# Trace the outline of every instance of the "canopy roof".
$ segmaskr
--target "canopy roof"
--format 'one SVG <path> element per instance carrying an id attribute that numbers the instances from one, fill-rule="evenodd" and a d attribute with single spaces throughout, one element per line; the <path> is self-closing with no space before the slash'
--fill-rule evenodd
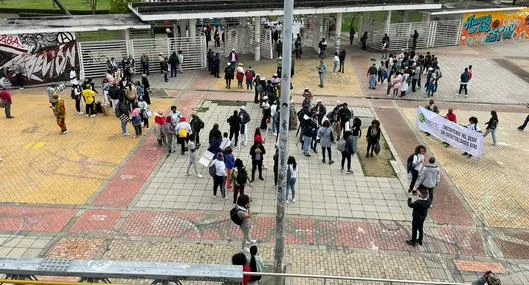
<path id="1" fill-rule="evenodd" d="M 468 13 L 487 12 L 509 11 L 525 9 L 526 7 L 522 5 L 512 5 L 512 2 L 500 2 L 490 1 L 492 2 L 484 1 L 467 1 L 463 2 L 444 3 L 442 9 L 436 10 L 425 11 L 425 13 L 433 15 L 451 15 Z"/>
<path id="2" fill-rule="evenodd" d="M 133 15 L 127 14 L 112 14 L 108 15 L 82 15 L 60 16 L 33 17 L 29 18 L 14 18 L 0 19 L 0 34 L 50 33 L 59 32 L 84 32 L 89 31 L 112 30 L 143 29 L 147 29 L 151 28 L 150 24 L 144 23 Z"/>

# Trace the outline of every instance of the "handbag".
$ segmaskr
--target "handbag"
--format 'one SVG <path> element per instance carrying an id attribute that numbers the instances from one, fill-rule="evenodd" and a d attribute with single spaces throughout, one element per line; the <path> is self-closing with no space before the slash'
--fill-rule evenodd
<path id="1" fill-rule="evenodd" d="M 374 150 L 376 155 L 378 155 L 380 153 L 381 149 L 380 143 L 378 141 L 375 145 Z"/>
<path id="2" fill-rule="evenodd" d="M 332 131 L 331 130 L 330 137 L 330 141 L 333 142 L 334 142 L 335 138 L 334 140 L 334 135 Z M 327 130 L 328 132 L 330 128 L 327 128 Z"/>
<path id="3" fill-rule="evenodd" d="M 146 110 L 146 114 L 148 118 L 152 117 L 153 114 L 152 111 L 148 110 L 147 112 Z"/>

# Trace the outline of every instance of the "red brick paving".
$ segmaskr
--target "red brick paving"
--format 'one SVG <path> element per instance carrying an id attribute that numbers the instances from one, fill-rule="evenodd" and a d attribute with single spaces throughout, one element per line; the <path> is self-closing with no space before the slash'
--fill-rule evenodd
<path id="1" fill-rule="evenodd" d="M 490 262 L 485 262 L 469 260 L 454 260 L 454 262 L 458 270 L 468 272 L 485 272 L 490 270 L 491 271 L 495 273 L 506 273 L 506 269 L 505 268 L 502 264 L 498 263 Z"/>
<path id="2" fill-rule="evenodd" d="M 71 238 L 64 238 L 66 239 L 61 239 L 49 253 L 48 256 L 54 258 L 61 258 L 82 260 L 86 260 L 95 259 L 104 252 L 104 240 L 100 239 Z"/>
<path id="3" fill-rule="evenodd" d="M 520 242 L 513 241 L 509 241 L 496 237 L 494 239 L 495 242 L 499 247 L 503 254 L 505 258 L 525 259 L 529 259 L 529 233 L 525 232 L 504 231 L 505 237 L 511 237 L 520 241 Z"/>
<path id="4" fill-rule="evenodd" d="M 441 183 L 436 187 L 437 194 L 434 201 L 435 206 L 429 212 L 433 220 L 437 224 L 463 225 L 467 226 L 473 224 L 471 217 L 449 185 L 444 176 L 441 176 Z M 399 155 L 404 165 L 408 157 L 413 151 L 415 146 L 420 145 L 415 136 L 414 132 L 408 127 L 406 122 L 397 109 L 381 108 L 376 108 L 376 111 L 383 126 L 388 134 L 391 141 Z"/>
<path id="5" fill-rule="evenodd" d="M 200 239 L 201 237 L 197 224 L 204 220 L 204 213 L 188 213 L 166 212 L 132 212 L 125 223 L 122 232 L 128 235 L 139 236 L 174 237 L 192 239 Z"/>
<path id="6" fill-rule="evenodd" d="M 85 212 L 81 217 L 70 230 L 70 232 L 75 233 L 110 233 L 113 231 L 116 224 L 123 214 L 121 211 L 103 210 L 90 210 Z"/>
<path id="7" fill-rule="evenodd" d="M 442 227 L 438 229 L 440 238 L 444 241 L 445 246 L 450 254 L 454 254 L 468 256 L 480 256 L 485 254 L 484 250 L 483 239 L 482 234 L 476 229 L 459 229 L 446 227 Z"/>
<path id="8" fill-rule="evenodd" d="M 61 231 L 67 223 L 75 214 L 78 210 L 71 209 L 49 208 L 40 208 L 18 207 L 5 206 L 0 208 L 0 230 L 3 232 L 27 232 L 56 233 Z"/>

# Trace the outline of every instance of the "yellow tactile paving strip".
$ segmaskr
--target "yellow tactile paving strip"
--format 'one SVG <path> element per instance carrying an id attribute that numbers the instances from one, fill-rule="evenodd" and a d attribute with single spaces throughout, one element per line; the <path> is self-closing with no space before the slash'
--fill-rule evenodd
<path id="1" fill-rule="evenodd" d="M 327 73 L 325 77 L 325 88 L 318 87 L 319 83 L 319 76 L 317 70 L 317 66 L 319 66 L 319 60 L 315 59 L 306 59 L 296 60 L 295 65 L 295 75 L 293 79 L 293 94 L 302 94 L 305 88 L 310 88 L 315 96 L 336 96 L 359 97 L 363 97 L 362 89 L 350 60 L 346 60 L 346 64 L 344 69 L 345 73 L 332 74 L 333 65 L 332 58 L 327 58 L 325 62 L 327 66 Z M 267 79 L 271 79 L 272 75 L 277 72 L 277 61 L 265 60 L 255 65 L 250 64 L 256 72 Z M 227 66 L 221 66 L 220 78 L 216 80 L 214 84 L 211 88 L 214 90 L 225 90 L 224 69 Z M 232 82 L 230 91 L 238 91 L 236 90 L 246 91 L 245 80 L 243 83 L 243 89 L 237 89 L 237 81 L 235 78 Z M 245 70 L 249 65 L 243 62 Z"/>
<path id="2" fill-rule="evenodd" d="M 489 134 L 485 141 L 485 155 L 478 159 L 474 158 L 470 159 L 462 156 L 462 152 L 454 148 L 445 148 L 436 140 L 421 134 L 421 138 L 427 143 L 427 147 L 436 157 L 445 171 L 461 191 L 469 205 L 488 226 L 514 228 L 529 228 L 529 216 L 526 211 L 529 207 L 529 193 L 527 189 L 529 185 L 529 151 L 526 146 L 529 138 L 529 133 L 516 131 L 527 114 L 513 113 L 499 113 L 499 128 L 497 132 L 498 146 L 492 146 L 492 139 Z M 480 127 L 484 130 L 489 117 L 489 112 L 472 112 L 455 110 L 460 124 L 466 123 L 471 115 L 478 118 Z M 408 119 L 415 125 L 415 109 L 402 109 Z M 410 153 L 414 150 L 410 146 Z"/>
<path id="3" fill-rule="evenodd" d="M 121 136 L 120 121 L 113 116 L 98 115 L 95 119 L 75 114 L 74 100 L 65 97 L 67 111 L 66 124 L 71 133 L 61 136 L 54 116 L 48 106 L 47 95 L 16 95 L 12 108 L 15 119 L 7 120 L 0 109 L 0 156 L 4 159 L 0 164 L 0 202 L 47 204 L 84 204 L 94 193 L 104 180 L 108 179 L 117 166 L 121 164 L 138 143 L 139 139 Z M 154 98 L 152 110 L 166 109 L 172 100 Z M 133 133 L 133 128 L 129 124 L 129 132 Z"/>

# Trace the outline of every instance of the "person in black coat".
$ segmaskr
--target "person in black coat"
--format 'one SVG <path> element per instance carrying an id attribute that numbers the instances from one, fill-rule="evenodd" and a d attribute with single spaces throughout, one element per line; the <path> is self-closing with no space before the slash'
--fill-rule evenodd
<path id="1" fill-rule="evenodd" d="M 353 112 L 348 108 L 348 104 L 347 103 L 343 103 L 341 108 L 339 111 L 340 125 L 343 132 L 345 133 L 346 129 L 345 126 L 348 121 L 353 117 Z"/>
<path id="2" fill-rule="evenodd" d="M 253 146 L 250 149 L 250 153 L 252 161 L 252 177 L 251 181 L 252 183 L 255 179 L 255 173 L 257 168 L 259 172 L 259 178 L 260 180 L 264 180 L 264 179 L 262 175 L 262 169 L 264 157 L 263 157 L 266 153 L 264 146 L 262 145 L 260 141 L 255 141 Z"/>
<path id="3" fill-rule="evenodd" d="M 142 77 L 142 84 L 144 91 L 143 100 L 149 105 L 151 105 L 151 102 L 149 94 L 150 90 L 150 83 L 146 74 L 143 74 Z"/>
<path id="4" fill-rule="evenodd" d="M 420 191 L 420 198 L 412 202 L 412 193 L 410 193 L 407 201 L 408 207 L 413 208 L 412 219 L 412 236 L 411 240 L 407 240 L 406 243 L 413 246 L 417 244 L 422 245 L 423 237 L 423 228 L 424 222 L 427 216 L 427 212 L 431 205 L 431 201 L 427 199 L 427 191 Z M 418 231 L 418 237 L 416 236 Z"/>
<path id="5" fill-rule="evenodd" d="M 229 132 L 229 137 L 230 141 L 233 141 L 235 146 L 239 145 L 238 144 L 238 139 L 240 130 L 240 126 L 241 122 L 238 115 L 238 111 L 234 109 L 233 115 L 228 118 L 227 121 L 228 122 L 230 127 Z M 234 141 L 232 140 L 235 135 L 235 139 Z"/>
<path id="6" fill-rule="evenodd" d="M 213 74 L 216 78 L 220 78 L 219 74 L 220 72 L 220 57 L 219 53 L 216 53 L 213 60 Z"/>

